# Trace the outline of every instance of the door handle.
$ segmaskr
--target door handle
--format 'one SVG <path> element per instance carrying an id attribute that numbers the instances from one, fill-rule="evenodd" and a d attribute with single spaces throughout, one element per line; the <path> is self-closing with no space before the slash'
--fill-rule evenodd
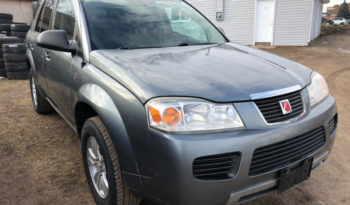
<path id="1" fill-rule="evenodd" d="M 51 57 L 48 51 L 45 51 L 44 56 L 46 60 L 46 61 L 50 61 L 51 59 Z"/>

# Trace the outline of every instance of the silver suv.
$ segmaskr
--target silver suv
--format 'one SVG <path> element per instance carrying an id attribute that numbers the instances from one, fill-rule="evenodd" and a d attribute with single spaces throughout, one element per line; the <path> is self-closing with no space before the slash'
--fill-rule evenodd
<path id="1" fill-rule="evenodd" d="M 91 191 L 97 204 L 137 205 L 143 200 L 158 204 L 200 205 L 231 204 L 244 202 L 271 191 L 283 191 L 304 180 L 308 179 L 312 170 L 319 166 L 329 155 L 334 142 L 337 125 L 337 111 L 334 98 L 329 95 L 327 83 L 321 75 L 295 62 L 252 48 L 232 43 L 206 18 L 184 1 L 175 0 L 45 0 L 41 5 L 30 30 L 27 35 L 27 58 L 31 65 L 30 85 L 34 108 L 39 115 L 55 111 L 68 123 L 81 139 L 83 164 Z"/>

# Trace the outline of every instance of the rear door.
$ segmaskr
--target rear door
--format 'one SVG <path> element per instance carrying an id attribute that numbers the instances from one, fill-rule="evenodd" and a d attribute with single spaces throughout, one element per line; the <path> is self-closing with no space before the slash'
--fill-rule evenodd
<path id="1" fill-rule="evenodd" d="M 46 94 L 48 93 L 48 89 L 47 85 L 46 80 L 45 64 L 44 49 L 38 46 L 37 45 L 37 38 L 41 32 L 42 32 L 49 29 L 54 6 L 55 4 L 55 0 L 46 0 L 43 4 L 43 5 L 40 9 L 39 13 L 37 14 L 38 16 L 31 34 L 30 33 L 30 37 L 28 40 L 29 47 L 32 53 L 36 70 L 37 78 L 39 84 Z"/>
<path id="2" fill-rule="evenodd" d="M 45 49 L 46 63 L 46 72 L 47 82 L 49 90 L 49 96 L 51 100 L 66 118 L 70 123 L 72 119 L 72 81 L 74 77 L 72 66 L 75 58 L 76 58 L 76 55 L 69 52 L 64 52 L 56 51 Z M 52 23 L 52 29 L 57 30 L 65 30 L 67 35 L 68 40 L 72 43 L 75 43 L 74 39 L 76 34 L 75 17 L 73 7 L 70 0 L 58 0 Z"/>

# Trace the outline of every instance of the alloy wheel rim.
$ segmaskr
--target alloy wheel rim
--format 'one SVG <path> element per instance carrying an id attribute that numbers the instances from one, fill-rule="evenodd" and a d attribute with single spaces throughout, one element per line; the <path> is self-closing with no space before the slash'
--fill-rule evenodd
<path id="1" fill-rule="evenodd" d="M 34 77 L 32 77 L 32 84 L 31 82 L 32 86 L 32 92 L 33 100 L 36 107 L 37 105 L 37 92 L 35 82 Z"/>
<path id="2" fill-rule="evenodd" d="M 94 185 L 96 191 L 100 197 L 104 199 L 107 198 L 109 187 L 107 177 L 106 167 L 105 165 L 104 158 L 100 152 L 98 143 L 97 142 L 95 138 L 91 136 L 91 137 L 88 138 L 86 150 L 87 160 L 91 179 Z"/>

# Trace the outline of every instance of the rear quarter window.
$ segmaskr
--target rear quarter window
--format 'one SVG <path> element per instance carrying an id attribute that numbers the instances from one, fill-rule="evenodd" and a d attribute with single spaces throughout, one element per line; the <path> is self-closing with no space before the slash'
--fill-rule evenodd
<path id="1" fill-rule="evenodd" d="M 50 26 L 50 22 L 51 20 L 52 14 L 56 1 L 54 0 L 47 0 L 45 3 L 45 5 L 42 12 L 41 21 L 39 25 L 37 30 L 38 32 L 42 32 L 48 30 L 49 30 Z"/>

